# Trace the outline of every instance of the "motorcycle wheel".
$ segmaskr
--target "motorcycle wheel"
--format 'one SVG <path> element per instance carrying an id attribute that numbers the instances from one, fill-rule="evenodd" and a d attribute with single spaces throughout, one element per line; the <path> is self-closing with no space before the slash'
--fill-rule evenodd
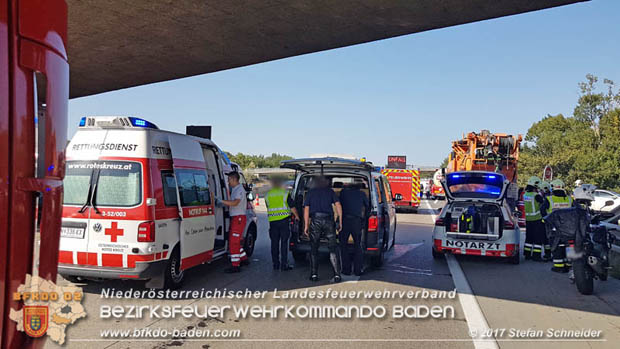
<path id="1" fill-rule="evenodd" d="M 593 282 L 594 278 L 593 276 L 593 272 L 587 264 L 586 260 L 584 258 L 580 258 L 573 261 L 572 266 L 574 272 L 575 282 L 579 292 L 584 295 L 591 295 L 593 292 Z"/>

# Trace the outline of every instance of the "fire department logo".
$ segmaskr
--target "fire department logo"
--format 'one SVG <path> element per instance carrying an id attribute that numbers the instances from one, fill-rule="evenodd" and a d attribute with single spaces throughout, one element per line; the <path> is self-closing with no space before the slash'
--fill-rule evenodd
<path id="1" fill-rule="evenodd" d="M 102 225 L 99 223 L 95 223 L 93 226 L 93 230 L 96 232 L 101 232 L 102 228 Z"/>
<path id="2" fill-rule="evenodd" d="M 43 336 L 46 332 L 48 328 L 48 306 L 23 306 L 24 331 L 30 336 L 33 337 L 39 337 Z"/>
<path id="3" fill-rule="evenodd" d="M 35 337 L 49 336 L 54 341 L 62 345 L 65 341 L 65 332 L 67 327 L 73 324 L 79 319 L 86 316 L 85 308 L 80 304 L 84 296 L 81 288 L 69 283 L 58 285 L 48 280 L 35 276 L 26 275 L 25 283 L 19 286 L 12 296 L 12 301 L 23 303 L 22 310 L 10 309 L 9 318 L 16 322 L 16 330 L 25 332 L 28 336 Z"/>

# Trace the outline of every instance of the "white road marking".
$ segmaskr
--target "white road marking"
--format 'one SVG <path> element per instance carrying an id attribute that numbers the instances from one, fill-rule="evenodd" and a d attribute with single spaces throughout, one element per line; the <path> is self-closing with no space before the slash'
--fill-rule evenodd
<path id="1" fill-rule="evenodd" d="M 469 330 L 469 333 L 472 338 L 475 349 L 499 349 L 498 345 L 493 336 L 487 337 L 491 332 L 485 317 L 474 295 L 458 261 L 452 254 L 446 254 L 445 256 L 458 294 L 460 303 L 464 313 Z"/>
<path id="2" fill-rule="evenodd" d="M 499 349 L 498 345 L 494 337 L 482 337 L 481 335 L 491 333 L 485 317 L 479 305 L 463 271 L 459 263 L 452 254 L 444 254 L 456 288 L 459 296 L 459 300 L 464 313 L 469 330 L 469 333 L 472 338 L 475 349 Z M 431 217 L 434 223 L 437 218 L 429 204 L 425 202 L 427 209 L 431 210 Z"/>

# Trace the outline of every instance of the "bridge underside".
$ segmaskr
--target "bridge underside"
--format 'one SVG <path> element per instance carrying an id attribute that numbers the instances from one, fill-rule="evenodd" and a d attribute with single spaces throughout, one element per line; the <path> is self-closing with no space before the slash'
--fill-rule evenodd
<path id="1" fill-rule="evenodd" d="M 69 56 L 71 68 L 71 98 L 134 86 L 233 68 L 272 60 L 439 28 L 578 2 L 583 0 L 410 0 L 392 1 L 370 0 L 264 0 L 228 1 L 184 0 L 180 1 L 88 0 L 69 0 Z"/>

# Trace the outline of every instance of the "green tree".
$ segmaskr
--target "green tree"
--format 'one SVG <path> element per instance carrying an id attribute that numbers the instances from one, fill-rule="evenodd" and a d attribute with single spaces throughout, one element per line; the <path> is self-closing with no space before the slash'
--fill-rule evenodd
<path id="1" fill-rule="evenodd" d="M 605 79 L 603 83 L 606 87 L 606 92 L 598 92 L 598 78 L 592 75 L 586 75 L 586 81 L 579 84 L 581 93 L 579 97 L 572 117 L 566 117 L 560 114 L 553 116 L 549 115 L 532 125 L 528 131 L 521 154 L 519 183 L 523 185 L 531 175 L 541 176 L 543 169 L 547 164 L 552 166 L 555 178 L 563 179 L 568 186 L 578 179 L 605 188 L 616 190 L 620 189 L 620 93 L 616 89 L 613 81 Z"/>
<path id="2" fill-rule="evenodd" d="M 272 153 L 270 156 L 260 155 L 249 155 L 241 153 L 234 154 L 226 152 L 230 160 L 238 164 L 242 169 L 253 168 L 275 168 L 280 166 L 280 161 L 292 159 L 293 158 L 289 156 L 276 153 Z"/>
<path id="3" fill-rule="evenodd" d="M 448 156 L 444 158 L 440 166 L 440 168 L 446 168 L 448 166 L 449 160 L 449 156 Z"/>

